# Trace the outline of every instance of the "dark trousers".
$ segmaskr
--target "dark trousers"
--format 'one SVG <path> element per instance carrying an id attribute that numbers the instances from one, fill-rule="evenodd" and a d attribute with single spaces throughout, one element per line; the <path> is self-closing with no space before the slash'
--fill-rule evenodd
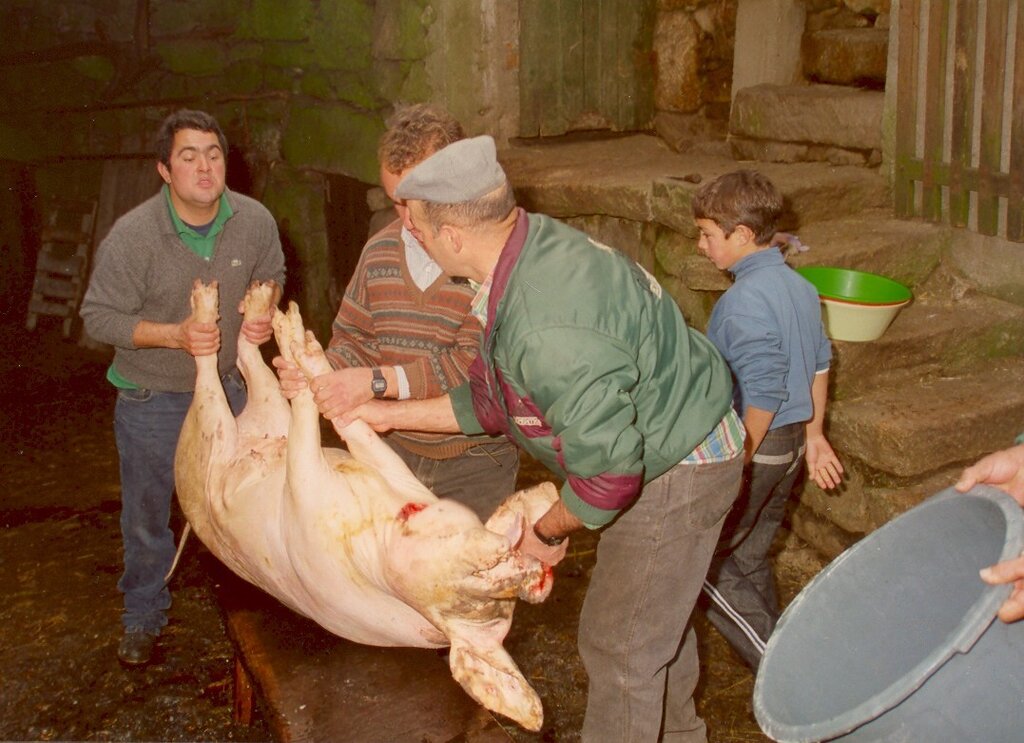
<path id="1" fill-rule="evenodd" d="M 418 480 L 439 498 L 452 498 L 471 508 L 484 523 L 497 507 L 514 492 L 519 465 L 519 452 L 517 446 L 503 438 L 472 447 L 457 457 L 446 459 L 433 459 L 416 454 L 388 438 L 384 439 L 403 460 Z"/>
<path id="2" fill-rule="evenodd" d="M 805 434 L 804 423 L 794 423 L 769 431 L 745 471 L 741 493 L 724 527 L 703 590 L 709 598 L 707 617 L 751 668 L 756 670 L 763 655 L 765 645 L 778 620 L 780 612 L 768 553 L 785 513 L 786 502 L 803 469 Z"/>

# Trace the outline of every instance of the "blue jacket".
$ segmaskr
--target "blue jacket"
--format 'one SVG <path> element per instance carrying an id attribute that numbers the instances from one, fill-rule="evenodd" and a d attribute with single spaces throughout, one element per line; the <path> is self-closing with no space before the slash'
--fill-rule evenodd
<path id="1" fill-rule="evenodd" d="M 813 416 L 811 389 L 815 373 L 830 368 L 831 346 L 822 326 L 820 300 L 814 287 L 788 266 L 777 248 L 766 248 L 744 257 L 729 269 L 736 281 L 718 301 L 710 318 L 707 335 L 726 359 L 736 380 L 736 408 L 744 416 L 749 405 L 775 413 L 771 429 L 808 420 Z"/>

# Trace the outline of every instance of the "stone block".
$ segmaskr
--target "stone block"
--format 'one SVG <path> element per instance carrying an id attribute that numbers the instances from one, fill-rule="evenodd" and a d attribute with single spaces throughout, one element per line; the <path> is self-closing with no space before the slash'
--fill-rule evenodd
<path id="1" fill-rule="evenodd" d="M 224 45 L 217 41 L 198 39 L 180 39 L 154 44 L 153 52 L 160 58 L 165 69 L 177 75 L 199 77 L 217 75 L 223 72 L 227 65 Z"/>
<path id="2" fill-rule="evenodd" d="M 881 86 L 885 84 L 888 49 L 888 33 L 885 29 L 864 28 L 860 29 L 830 29 L 805 34 L 802 47 L 803 69 L 806 77 L 817 82 L 841 85 L 857 85 L 870 84 Z"/>
<path id="3" fill-rule="evenodd" d="M 316 103 L 307 99 L 296 99 L 292 101 L 282 142 L 282 152 L 290 166 L 344 174 L 366 182 L 377 182 L 378 166 L 376 159 L 376 145 L 385 127 L 380 117 L 340 104 Z"/>
<path id="4" fill-rule="evenodd" d="M 654 261 L 653 231 L 651 226 L 640 222 L 601 215 L 590 215 L 570 218 L 566 220 L 569 225 L 585 233 L 596 241 L 618 250 L 649 270 L 653 270 Z"/>
<path id="5" fill-rule="evenodd" d="M 924 222 L 892 219 L 888 210 L 865 210 L 856 215 L 820 221 L 806 219 L 804 211 L 795 211 L 801 222 L 793 230 L 810 250 L 790 255 L 789 262 L 794 266 L 823 265 L 860 270 L 881 274 L 914 288 L 930 276 L 939 264 L 951 238 L 949 230 Z"/>
<path id="6" fill-rule="evenodd" d="M 740 90 L 735 93 L 730 123 L 730 134 L 751 139 L 784 142 L 825 145 L 857 150 L 881 149 L 881 128 L 884 92 L 830 85 L 759 85 Z"/>
<path id="7" fill-rule="evenodd" d="M 373 9 L 360 0 L 335 0 L 329 3 L 318 3 L 316 18 L 308 30 L 309 42 L 312 52 L 312 64 L 325 70 L 353 71 L 371 69 L 371 52 L 373 28 Z"/>
<path id="8" fill-rule="evenodd" d="M 734 159 L 741 161 L 748 160 L 760 162 L 771 162 L 786 163 L 807 162 L 813 160 L 809 155 L 809 146 L 805 144 L 753 139 L 736 135 L 730 134 L 728 140 Z"/>
<path id="9" fill-rule="evenodd" d="M 794 532 L 817 551 L 831 560 L 868 534 L 954 483 L 961 467 L 951 467 L 925 477 L 904 481 L 890 481 L 879 484 L 870 484 L 860 472 L 861 464 L 837 451 L 846 468 L 846 478 L 839 494 L 830 494 L 820 490 L 812 483 L 806 484 L 792 507 L 789 520 Z"/>
<path id="10" fill-rule="evenodd" d="M 379 0 L 374 4 L 372 53 L 375 59 L 398 60 L 423 59 L 428 53 L 427 36 L 425 32 L 425 25 L 428 15 L 420 3 L 403 0 Z"/>
<path id="11" fill-rule="evenodd" d="M 810 545 L 826 559 L 831 560 L 837 557 L 861 538 L 863 534 L 852 534 L 843 530 L 830 520 L 820 515 L 808 508 L 797 506 L 790 516 L 790 524 L 794 533 L 805 542 Z"/>
<path id="12" fill-rule="evenodd" d="M 693 112 L 702 105 L 702 83 L 699 73 L 700 69 L 698 29 L 690 12 L 679 10 L 658 13 L 656 20 L 653 41 L 653 49 L 656 61 L 655 108 L 662 111 Z"/>
<path id="13" fill-rule="evenodd" d="M 913 477 L 938 470 L 951 464 L 974 460 L 983 454 L 1006 445 L 1019 433 L 1024 414 L 1024 359 L 1014 358 L 981 361 L 972 371 L 956 375 L 924 378 L 876 375 L 876 388 L 859 397 L 837 401 L 831 406 L 829 436 L 836 450 L 857 453 L 857 457 L 871 468 L 895 477 Z"/>
<path id="14" fill-rule="evenodd" d="M 1012 243 L 1002 238 L 985 236 L 965 230 L 953 230 L 953 237 L 947 257 L 950 268 L 986 293 L 1012 303 L 1024 306 L 1024 247 L 1019 243 Z"/>
<path id="15" fill-rule="evenodd" d="M 880 339 L 866 343 L 833 341 L 832 383 L 834 399 L 850 398 L 869 392 L 875 384 L 876 374 L 911 370 L 919 376 L 955 376 L 963 373 L 982 360 L 1024 356 L 1024 308 L 973 292 L 958 299 L 928 295 L 915 297 L 913 302 L 902 310 Z"/>
<path id="16" fill-rule="evenodd" d="M 650 215 L 650 183 L 603 184 L 590 182 L 561 183 L 541 182 L 521 186 L 513 179 L 517 197 L 522 205 L 532 211 L 538 211 L 560 218 L 565 218 L 585 214 L 604 214 L 639 221 L 646 221 Z"/>
<path id="17" fill-rule="evenodd" d="M 809 162 L 786 165 L 766 164 L 757 168 L 774 181 L 784 195 L 786 212 L 781 226 L 789 231 L 818 222 L 827 222 L 874 209 L 891 209 L 891 192 L 888 182 L 875 171 L 860 167 L 833 166 Z M 814 246 L 813 242 L 806 240 L 806 244 Z"/>
<path id="18" fill-rule="evenodd" d="M 894 478 L 881 475 L 856 458 L 855 454 L 837 450 L 837 454 L 844 467 L 844 478 L 839 488 L 831 491 L 822 490 L 810 480 L 805 481 L 799 489 L 798 498 L 800 505 L 813 511 L 820 517 L 833 523 L 845 532 L 862 535 L 867 534 L 913 507 L 928 497 L 951 485 L 955 480 L 962 467 L 958 464 L 916 478 Z"/>
<path id="19" fill-rule="evenodd" d="M 733 62 L 732 95 L 734 104 L 740 90 L 763 84 L 778 85 L 791 85 L 800 80 L 800 43 L 804 30 L 807 13 L 803 0 L 745 0 L 737 5 L 735 32 L 735 53 Z"/>
<path id="20" fill-rule="evenodd" d="M 307 41 L 309 29 L 314 26 L 315 9 L 320 3 L 315 0 L 251 0 L 248 13 L 241 14 L 242 21 L 239 25 L 237 34 L 238 38 L 247 38 L 271 41 Z M 346 6 L 354 3 L 344 2 Z"/>
<path id="21" fill-rule="evenodd" d="M 240 0 L 228 0 L 220 2 L 209 2 L 209 0 L 176 0 L 172 2 L 159 2 L 149 4 L 149 31 L 152 38 L 181 37 L 200 31 L 206 33 L 218 30 L 228 37 L 238 28 L 240 20 L 248 11 L 248 3 Z M 133 18 L 125 18 L 125 28 L 130 29 L 134 27 Z"/>
<path id="22" fill-rule="evenodd" d="M 650 213 L 653 219 L 659 223 L 695 240 L 699 234 L 693 219 L 692 208 L 692 198 L 706 177 L 699 173 L 681 173 L 680 175 L 664 176 L 654 181 L 651 187 Z"/>
<path id="23" fill-rule="evenodd" d="M 702 113 L 682 113 L 667 111 L 659 111 L 655 114 L 654 123 L 654 128 L 660 138 L 676 152 L 687 152 L 695 147 L 704 146 L 720 137 L 718 130 L 720 123 L 711 121 Z"/>

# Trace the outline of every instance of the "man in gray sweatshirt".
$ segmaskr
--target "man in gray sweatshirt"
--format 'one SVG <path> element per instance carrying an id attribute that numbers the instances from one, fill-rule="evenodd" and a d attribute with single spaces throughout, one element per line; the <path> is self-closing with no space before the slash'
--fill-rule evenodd
<path id="1" fill-rule="evenodd" d="M 275 305 L 286 273 L 277 226 L 269 211 L 254 199 L 229 191 L 225 185 L 227 142 L 215 118 L 201 111 L 179 110 L 164 120 L 157 138 L 158 171 L 165 184 L 158 193 L 120 218 L 101 244 L 80 312 L 89 335 L 116 348 L 106 377 L 118 389 L 113 423 L 119 455 L 122 497 L 121 526 L 124 550 L 124 571 L 117 586 L 124 595 L 123 634 L 117 654 L 123 664 L 135 666 L 148 664 L 172 600 L 164 581 L 176 548 L 169 524 L 174 481 L 174 456 L 180 430 L 191 402 L 196 373 L 193 357 L 216 352 L 227 396 L 236 416 L 244 406 L 247 392 L 235 366 L 238 332 L 254 343 L 264 343 L 272 334 L 269 315 L 257 322 L 244 322 L 238 308 L 251 281 L 276 281 Z M 196 278 L 219 283 L 220 323 L 201 323 L 191 320 L 190 294 Z"/>

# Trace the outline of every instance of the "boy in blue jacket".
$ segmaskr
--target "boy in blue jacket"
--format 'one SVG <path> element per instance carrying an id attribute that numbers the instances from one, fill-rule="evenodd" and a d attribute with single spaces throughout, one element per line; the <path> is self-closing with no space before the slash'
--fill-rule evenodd
<path id="1" fill-rule="evenodd" d="M 700 189 L 691 205 L 700 236 L 697 248 L 718 268 L 732 273 L 736 282 L 715 304 L 706 335 L 724 356 L 735 378 L 735 404 L 746 426 L 744 485 L 726 523 L 704 589 L 711 599 L 707 617 L 755 671 L 780 614 L 767 553 L 784 515 L 786 501 L 806 462 L 808 476 L 820 487 L 827 490 L 839 484 L 843 468 L 823 432 L 831 348 L 822 326 L 819 298 L 813 286 L 787 265 L 779 249 L 770 245 L 783 204 L 782 195 L 770 180 L 756 171 L 742 170 L 720 176 Z"/>

